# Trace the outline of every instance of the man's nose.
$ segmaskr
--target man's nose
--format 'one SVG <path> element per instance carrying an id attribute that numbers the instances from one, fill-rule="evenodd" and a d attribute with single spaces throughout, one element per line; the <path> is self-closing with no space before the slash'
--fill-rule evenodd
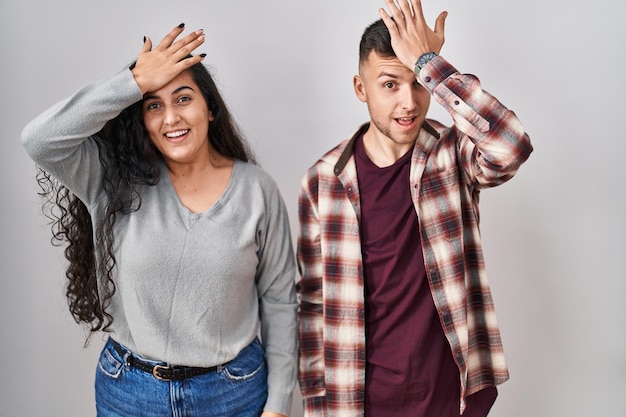
<path id="1" fill-rule="evenodd" d="M 417 107 L 418 97 L 418 91 L 412 86 L 406 86 L 402 88 L 400 93 L 401 95 L 400 103 L 403 109 L 413 110 Z"/>

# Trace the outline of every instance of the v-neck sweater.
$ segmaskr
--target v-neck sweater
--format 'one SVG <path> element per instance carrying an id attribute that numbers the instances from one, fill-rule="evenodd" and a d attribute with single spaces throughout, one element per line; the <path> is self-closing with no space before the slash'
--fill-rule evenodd
<path id="1" fill-rule="evenodd" d="M 287 210 L 276 183 L 269 175 L 256 165 L 236 160 L 229 183 L 216 203 L 203 213 L 193 213 L 182 204 L 163 164 L 163 174 L 157 185 L 140 187 L 141 207 L 128 215 L 118 215 L 114 230 L 116 266 L 114 270 L 115 293 L 107 310 L 114 318 L 110 336 L 143 357 L 178 365 L 207 367 L 225 363 L 232 359 L 260 333 L 267 357 L 269 394 L 266 409 L 288 414 L 295 381 L 297 342 L 297 304 L 294 287 L 295 267 Z M 101 184 L 103 172 L 93 135 L 125 108 L 142 98 L 131 71 L 124 71 L 109 79 L 87 85 L 68 98 L 51 107 L 28 124 L 22 134 L 22 141 L 31 158 L 41 167 L 69 188 L 88 208 L 95 224 L 100 221 L 107 198 Z"/>

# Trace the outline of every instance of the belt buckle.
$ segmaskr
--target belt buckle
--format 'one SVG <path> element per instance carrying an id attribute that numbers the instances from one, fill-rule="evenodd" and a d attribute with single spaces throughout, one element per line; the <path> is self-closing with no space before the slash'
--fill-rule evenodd
<path id="1" fill-rule="evenodd" d="M 170 379 L 162 377 L 158 374 L 158 372 L 160 369 L 164 369 L 165 370 L 169 368 L 168 366 L 159 365 L 155 365 L 152 371 L 153 376 L 158 380 L 164 381 L 168 381 Z"/>

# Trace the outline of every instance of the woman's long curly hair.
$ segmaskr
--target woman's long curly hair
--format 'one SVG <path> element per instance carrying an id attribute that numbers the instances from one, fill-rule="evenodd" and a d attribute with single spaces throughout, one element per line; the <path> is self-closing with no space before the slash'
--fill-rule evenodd
<path id="1" fill-rule="evenodd" d="M 57 246 L 65 245 L 64 255 L 69 263 L 65 273 L 67 280 L 66 295 L 70 311 L 75 321 L 88 329 L 87 344 L 92 334 L 99 330 L 108 331 L 114 319 L 106 310 L 116 289 L 114 274 L 116 260 L 114 252 L 115 237 L 113 232 L 117 216 L 140 210 L 141 202 L 139 187 L 156 185 L 161 177 L 161 155 L 149 138 L 143 122 L 142 105 L 141 101 L 123 110 L 117 117 L 111 120 L 93 137 L 99 149 L 99 158 L 104 170 L 103 187 L 107 196 L 107 201 L 100 224 L 94 225 L 88 207 L 68 189 L 39 167 L 36 175 L 43 201 L 43 212 L 50 220 L 53 244 Z M 187 69 L 200 89 L 215 119 L 209 125 L 209 140 L 214 150 L 226 157 L 254 163 L 254 157 L 224 102 L 214 81 L 209 72 L 201 62 Z"/>

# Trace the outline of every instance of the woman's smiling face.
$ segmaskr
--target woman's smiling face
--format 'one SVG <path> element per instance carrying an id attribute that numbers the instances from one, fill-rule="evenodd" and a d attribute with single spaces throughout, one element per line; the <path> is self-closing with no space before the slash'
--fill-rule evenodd
<path id="1" fill-rule="evenodd" d="M 142 106 L 144 124 L 152 142 L 162 155 L 167 163 L 187 164 L 208 156 L 210 147 L 208 137 L 209 123 L 214 120 L 213 114 L 208 108 L 204 97 L 198 86 L 194 81 L 189 71 L 184 71 L 161 89 L 145 94 Z"/>

